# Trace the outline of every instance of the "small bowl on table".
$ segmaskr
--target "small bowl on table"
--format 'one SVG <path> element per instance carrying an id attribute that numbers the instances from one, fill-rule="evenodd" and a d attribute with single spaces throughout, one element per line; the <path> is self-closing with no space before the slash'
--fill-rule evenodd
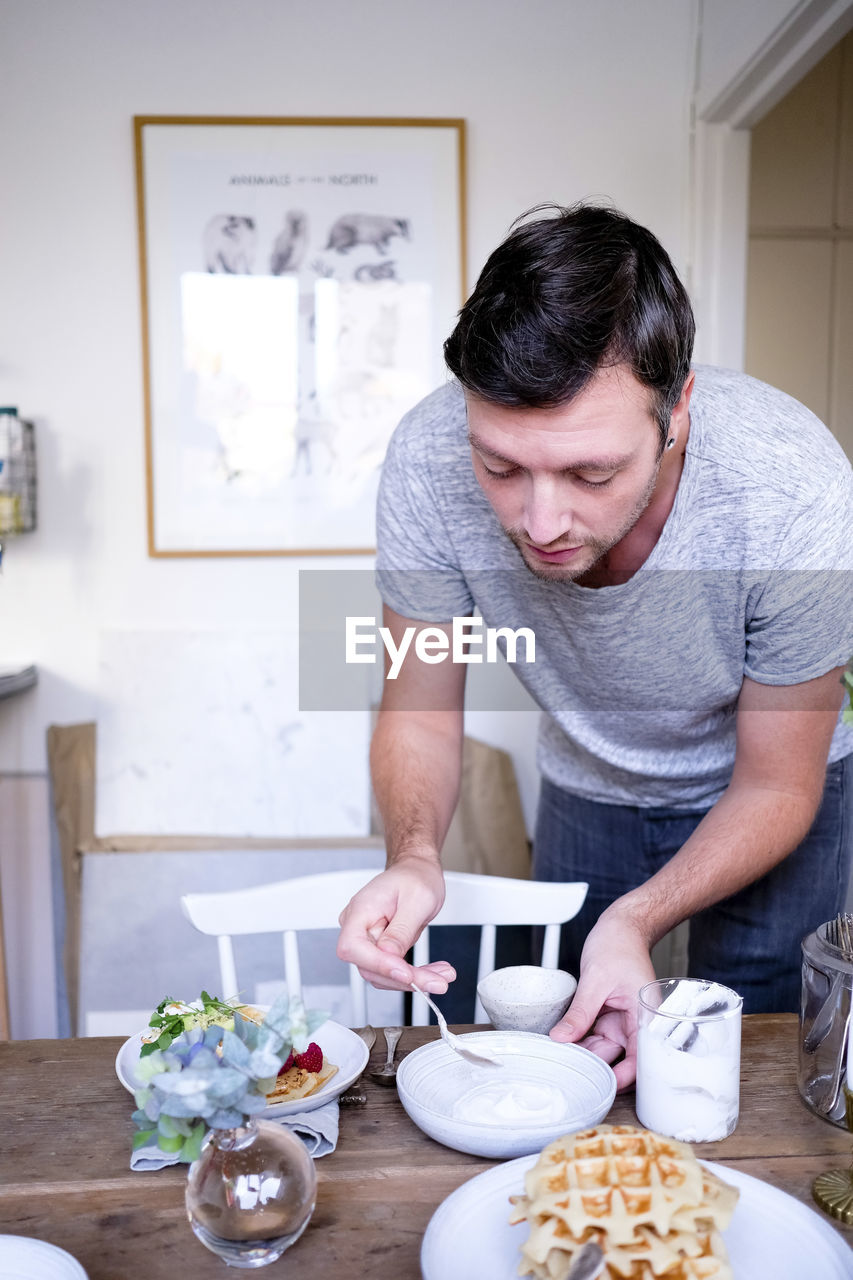
<path id="1" fill-rule="evenodd" d="M 495 1070 L 470 1065 L 441 1040 L 424 1045 L 407 1055 L 397 1070 L 397 1090 L 405 1111 L 420 1129 L 441 1144 L 466 1153 L 493 1158 L 512 1158 L 534 1153 L 558 1137 L 600 1123 L 611 1109 L 616 1090 L 615 1075 L 604 1061 L 579 1045 L 558 1043 L 542 1035 L 516 1031 L 469 1032 L 459 1037 L 472 1048 L 497 1058 L 503 1065 Z M 514 1116 L 519 1107 L 529 1115 Z"/>
<path id="2" fill-rule="evenodd" d="M 480 1001 L 495 1029 L 533 1032 L 547 1035 L 565 1014 L 577 989 L 577 980 L 565 971 L 530 965 L 521 965 L 497 969 L 478 982 L 477 991 Z"/>

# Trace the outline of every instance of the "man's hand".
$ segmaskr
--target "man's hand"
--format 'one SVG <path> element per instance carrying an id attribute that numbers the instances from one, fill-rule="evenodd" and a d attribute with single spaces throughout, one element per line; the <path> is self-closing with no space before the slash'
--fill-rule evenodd
<path id="1" fill-rule="evenodd" d="M 566 1015 L 551 1031 L 551 1038 L 563 1042 L 579 1042 L 611 1065 L 624 1051 L 625 1057 L 614 1066 L 618 1089 L 625 1089 L 636 1077 L 637 1011 L 637 995 L 640 988 L 655 978 L 647 941 L 638 927 L 627 914 L 620 913 L 616 904 L 603 913 L 587 937 L 582 953 L 578 988 Z"/>
<path id="2" fill-rule="evenodd" d="M 417 968 L 409 964 L 403 958 L 424 929 L 440 910 L 445 896 L 444 880 L 437 857 L 403 855 L 356 894 L 341 914 L 337 954 L 344 961 L 356 964 L 362 976 L 374 986 L 383 989 L 409 989 L 413 981 L 433 994 L 443 994 L 456 976 L 455 970 L 447 962 L 437 961 Z"/>

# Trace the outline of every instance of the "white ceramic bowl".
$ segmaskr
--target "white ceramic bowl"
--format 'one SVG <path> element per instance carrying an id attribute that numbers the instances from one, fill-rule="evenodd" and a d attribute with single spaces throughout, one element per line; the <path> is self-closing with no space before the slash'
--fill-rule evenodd
<path id="1" fill-rule="evenodd" d="M 565 971 L 530 965 L 523 965 L 497 969 L 481 980 L 477 987 L 479 998 L 495 1029 L 513 1029 L 547 1035 L 568 1009 L 577 987 L 577 980 Z"/>
<path id="2" fill-rule="evenodd" d="M 397 1071 L 397 1092 L 408 1115 L 426 1134 L 442 1144 L 467 1153 L 494 1158 L 509 1158 L 534 1153 L 560 1136 L 601 1122 L 609 1111 L 616 1093 L 616 1079 L 608 1064 L 580 1046 L 555 1042 L 544 1036 L 516 1031 L 469 1032 L 460 1037 L 465 1043 L 501 1060 L 503 1067 L 490 1071 L 467 1063 L 441 1040 L 422 1046 L 404 1058 Z M 500 1107 L 494 1107 L 488 1121 L 456 1118 L 453 1113 L 458 1101 L 475 1089 L 496 1088 L 500 1092 L 536 1090 L 538 1086 L 554 1086 L 565 1103 L 564 1113 L 557 1119 L 514 1121 L 500 1115 Z"/>

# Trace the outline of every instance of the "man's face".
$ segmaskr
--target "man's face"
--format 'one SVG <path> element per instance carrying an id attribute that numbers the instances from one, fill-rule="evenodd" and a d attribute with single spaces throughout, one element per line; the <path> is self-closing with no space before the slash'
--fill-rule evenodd
<path id="1" fill-rule="evenodd" d="M 518 548 L 529 570 L 545 580 L 566 581 L 582 577 L 634 528 L 653 498 L 661 469 L 660 429 L 653 415 L 651 394 L 623 365 L 599 370 L 583 392 L 566 405 L 549 409 L 512 408 L 493 404 L 466 392 L 469 434 L 475 475 L 506 533 Z"/>

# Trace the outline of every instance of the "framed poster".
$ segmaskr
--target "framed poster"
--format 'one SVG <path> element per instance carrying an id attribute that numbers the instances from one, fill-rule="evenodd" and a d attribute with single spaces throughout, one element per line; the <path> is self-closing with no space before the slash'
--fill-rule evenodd
<path id="1" fill-rule="evenodd" d="M 373 550 L 375 494 L 387 442 L 401 415 L 445 379 L 441 345 L 452 328 L 464 291 L 464 122 L 460 120 L 135 117 L 144 362 L 149 555 L 158 556 L 366 554 Z"/>

